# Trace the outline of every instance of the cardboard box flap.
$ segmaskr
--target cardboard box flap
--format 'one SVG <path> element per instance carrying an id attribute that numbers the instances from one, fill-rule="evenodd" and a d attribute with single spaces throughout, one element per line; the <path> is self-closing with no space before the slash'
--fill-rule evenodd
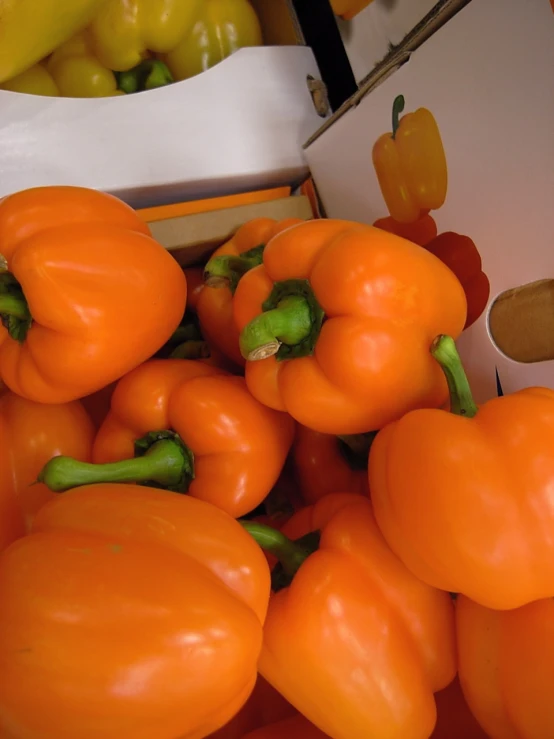
<path id="1" fill-rule="evenodd" d="M 440 0 L 404 38 L 397 46 L 392 47 L 384 59 L 375 66 L 361 81 L 356 92 L 330 117 L 321 126 L 305 143 L 305 149 L 309 146 L 327 130 L 350 109 L 357 106 L 360 102 L 364 98 L 395 71 L 409 60 L 411 54 L 417 49 L 471 0 Z"/>
<path id="2" fill-rule="evenodd" d="M 554 154 L 552 76 L 554 65 L 554 10 L 550 0 L 529 0 L 507 4 L 501 0 L 471 0 L 412 52 L 407 61 L 344 113 L 306 148 L 306 154 L 326 215 L 369 223 L 391 216 L 407 232 L 429 208 L 439 234 L 454 232 L 468 237 L 467 261 L 473 271 L 464 277 L 468 303 L 475 300 L 476 290 L 470 279 L 489 281 L 489 299 L 479 307 L 475 322 L 461 335 L 458 344 L 478 402 L 497 395 L 496 370 L 506 393 L 531 385 L 554 387 L 554 303 L 552 281 L 554 277 Z M 440 203 L 418 205 L 420 196 L 412 193 L 405 203 L 398 194 L 403 183 L 395 176 L 379 180 L 378 141 L 391 137 L 391 111 L 399 95 L 405 99 L 405 110 L 399 114 L 399 126 L 404 118 L 423 109 L 427 134 L 435 121 L 429 149 L 415 128 L 412 144 L 406 144 L 416 164 L 423 189 L 432 189 L 444 177 L 445 192 Z M 440 149 L 445 153 L 446 167 L 441 163 Z"/>

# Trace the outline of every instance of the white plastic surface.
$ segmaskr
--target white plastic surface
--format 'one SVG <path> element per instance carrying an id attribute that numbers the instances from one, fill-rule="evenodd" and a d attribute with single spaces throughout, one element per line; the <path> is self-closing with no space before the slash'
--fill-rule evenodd
<path id="1" fill-rule="evenodd" d="M 309 47 L 249 47 L 241 50 L 202 75 L 158 90 L 121 97 L 94 99 L 48 98 L 0 91 L 0 197 L 15 191 L 37 185 L 70 184 L 94 187 L 117 194 L 137 207 L 179 200 L 211 196 L 299 182 L 308 172 L 301 145 L 323 123 L 314 108 L 307 84 L 307 75 L 318 76 L 317 64 Z"/>

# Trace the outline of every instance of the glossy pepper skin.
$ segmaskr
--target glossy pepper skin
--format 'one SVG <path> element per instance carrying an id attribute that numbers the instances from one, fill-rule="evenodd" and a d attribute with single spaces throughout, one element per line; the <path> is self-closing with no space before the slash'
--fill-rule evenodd
<path id="1" fill-rule="evenodd" d="M 372 224 L 376 227 L 406 239 L 421 246 L 425 246 L 437 236 L 437 226 L 433 218 L 428 214 L 424 214 L 418 220 L 408 223 L 403 223 L 396 221 L 391 217 L 382 218 L 377 220 Z"/>
<path id="2" fill-rule="evenodd" d="M 103 0 L 21 0 L 3 0 L 0 4 L 0 83 L 10 80 L 23 72 L 51 52 L 77 32 L 88 24 L 101 5 Z"/>
<path id="3" fill-rule="evenodd" d="M 46 403 L 62 403 L 87 395 L 107 385 L 144 361 L 162 346 L 178 325 L 184 311 L 186 299 L 186 280 L 177 263 L 150 235 L 149 229 L 131 208 L 112 196 L 87 188 L 54 186 L 24 190 L 0 201 L 0 249 L 7 272 L 0 273 L 0 315 L 8 330 L 0 326 L 0 377 L 11 390 L 28 399 Z"/>
<path id="4" fill-rule="evenodd" d="M 53 489 L 62 489 L 80 484 L 99 481 L 130 482 L 152 480 L 218 506 L 234 517 L 242 516 L 258 506 L 277 481 L 292 443 L 294 424 L 288 415 L 267 409 L 249 394 L 243 378 L 231 376 L 216 368 L 194 360 L 152 360 L 142 365 L 120 380 L 112 396 L 110 412 L 97 434 L 93 449 L 93 462 L 101 464 L 131 460 L 133 465 L 120 464 L 116 470 L 124 470 L 124 477 L 113 477 L 114 469 L 108 468 L 103 477 L 88 477 L 98 471 L 83 469 L 83 477 L 74 477 L 72 472 L 79 464 L 60 476 L 60 464 L 72 464 L 58 461 L 58 466 L 43 479 Z M 153 476 L 152 454 L 161 476 Z M 137 468 L 145 464 L 148 469 L 137 478 Z M 172 464 L 178 468 L 174 477 Z M 142 438 L 145 444 L 135 445 Z M 145 446 L 150 454 L 145 456 Z"/>
<path id="5" fill-rule="evenodd" d="M 433 349 L 451 383 L 451 412 L 427 409 L 413 411 L 381 431 L 373 443 L 369 458 L 369 483 L 377 521 L 390 546 L 411 570 L 425 582 L 449 592 L 462 593 L 485 606 L 501 610 L 514 608 L 554 594 L 554 541 L 550 533 L 554 520 L 551 503 L 551 493 L 554 480 L 554 391 L 543 388 L 531 388 L 485 402 L 478 410 L 475 405 L 453 341 L 443 336 Z"/>
<path id="6" fill-rule="evenodd" d="M 62 454 L 69 455 L 86 462 L 90 461 L 95 429 L 83 406 L 77 401 L 56 405 L 39 404 L 8 392 L 0 396 L 0 487 L 2 500 L 11 513 L 7 515 L 0 515 L 0 530 L 5 532 L 7 519 L 17 524 L 13 529 L 18 536 L 28 529 L 40 507 L 56 496 L 44 485 L 36 482 L 42 467 L 53 457 Z M 9 541 L 11 536 L 0 533 L 0 551 Z"/>
<path id="7" fill-rule="evenodd" d="M 447 169 L 446 158 L 440 134 L 435 118 L 429 110 L 422 108 L 398 118 L 404 107 L 404 97 L 400 94 L 395 100 L 393 106 L 393 131 L 381 136 L 374 145 L 372 153 L 373 162 L 383 197 L 392 218 L 401 223 L 410 223 L 416 221 L 428 211 L 440 208 L 444 203 L 447 192 Z"/>
<path id="8" fill-rule="evenodd" d="M 483 271 L 481 257 L 475 244 L 469 237 L 452 232 L 444 232 L 425 244 L 425 248 L 436 256 L 451 269 L 458 278 L 464 289 L 467 301 L 467 315 L 465 328 L 471 326 L 482 314 L 486 308 L 490 294 L 490 284 L 487 276 Z"/>
<path id="9" fill-rule="evenodd" d="M 231 54 L 241 48 L 262 45 L 263 41 L 260 25 L 256 13 L 248 0 L 201 0 L 201 4 L 195 17 L 195 21 L 188 31 L 182 35 L 177 45 L 162 57 L 176 81 L 187 79 L 207 70 L 223 60 Z"/>
<path id="10" fill-rule="evenodd" d="M 479 605 L 460 595 L 457 600 L 456 613 L 460 680 L 466 699 L 474 714 L 490 739 L 546 739 L 554 735 L 554 714 L 552 710 L 554 667 L 554 601 L 551 597 L 533 602 L 521 608 L 509 611 L 493 611 Z"/>
<path id="11" fill-rule="evenodd" d="M 47 69 L 45 65 L 37 63 L 17 76 L 1 84 L 0 89 L 14 92 L 52 97 L 53 96 L 59 96 L 60 92 L 53 78 Z"/>
<path id="12" fill-rule="evenodd" d="M 303 500 L 307 504 L 311 504 L 328 494 L 341 490 L 368 496 L 369 492 L 367 474 L 367 455 L 364 463 L 359 463 L 345 442 L 333 435 L 319 433 L 297 423 L 295 438 L 292 450 L 296 477 Z"/>
<path id="13" fill-rule="evenodd" d="M 118 94 L 116 77 L 112 71 L 98 60 L 95 55 L 89 33 L 84 31 L 77 34 L 56 49 L 47 61 L 46 66 L 61 96 L 66 97 L 88 98 L 93 97 L 108 97 Z"/>
<path id="14" fill-rule="evenodd" d="M 428 739 L 435 724 L 436 714 L 433 694 L 450 683 L 456 672 L 454 613 L 450 596 L 417 580 L 392 553 L 379 532 L 368 500 L 353 494 L 335 494 L 322 499 L 306 513 L 301 511 L 306 531 L 321 531 L 320 548 L 302 563 L 290 585 L 272 596 L 264 629 L 264 643 L 259 663 L 259 672 L 308 719 L 334 739 L 366 739 L 373 736 L 381 738 Z"/>
<path id="15" fill-rule="evenodd" d="M 237 523 L 219 509 L 191 497 L 145 487 L 122 485 L 95 485 L 63 494 L 40 510 L 31 533 L 11 546 L 0 557 L 0 596 L 3 604 L 0 616 L 0 725 L 19 739 L 32 736 L 47 739 L 120 739 L 127 736 L 136 739 L 201 739 L 227 722 L 241 707 L 253 689 L 269 592 L 269 573 L 264 556 Z"/>
<path id="16" fill-rule="evenodd" d="M 206 0 L 107 0 L 100 8 L 89 29 L 95 53 L 101 63 L 115 71 L 127 71 L 139 64 L 149 51 L 163 53 L 174 49 L 185 35 L 192 29 Z"/>
<path id="17" fill-rule="evenodd" d="M 233 297 L 239 281 L 245 272 L 262 262 L 263 249 L 273 236 L 294 225 L 301 223 L 300 219 L 291 218 L 280 221 L 271 218 L 261 217 L 249 221 L 240 227 L 230 240 L 216 250 L 207 264 L 204 274 L 206 283 L 198 295 L 196 309 L 202 333 L 209 344 L 221 352 L 241 368 L 245 362 L 239 347 L 239 332 L 234 322 L 233 307 Z"/>
<path id="18" fill-rule="evenodd" d="M 248 387 L 255 397 L 272 408 L 288 411 L 299 423 L 322 433 L 339 435 L 363 433 L 377 429 L 415 407 L 441 405 L 447 397 L 447 385 L 428 350 L 439 326 L 448 326 L 456 337 L 462 330 L 466 316 L 465 294 L 457 279 L 440 261 L 421 248 L 401 238 L 372 227 L 348 221 L 320 219 L 299 224 L 274 237 L 264 250 L 263 265 L 247 272 L 238 284 L 233 303 L 236 324 L 242 330 L 241 350 L 248 359 L 245 370 Z"/>
<path id="19" fill-rule="evenodd" d="M 322 732 L 305 718 L 301 715 L 297 715 L 263 727 L 244 735 L 243 739 L 286 739 L 316 739 L 324 739 L 329 736 Z"/>

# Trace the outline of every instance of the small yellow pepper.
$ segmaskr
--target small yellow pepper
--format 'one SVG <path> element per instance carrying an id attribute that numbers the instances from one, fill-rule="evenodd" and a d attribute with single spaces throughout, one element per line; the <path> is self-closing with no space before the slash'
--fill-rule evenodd
<path id="1" fill-rule="evenodd" d="M 16 92 L 36 95 L 49 96 L 59 96 L 59 91 L 55 82 L 48 70 L 41 64 L 36 64 L 31 67 L 17 76 L 1 84 L 0 89 Z"/>
<path id="2" fill-rule="evenodd" d="M 196 21 L 189 33 L 184 36 L 178 46 L 163 57 L 173 76 L 177 80 L 186 79 L 205 71 L 221 61 L 240 48 L 263 45 L 262 34 L 258 18 L 253 8 L 247 0 L 204 0 Z"/>
<path id="3" fill-rule="evenodd" d="M 115 71 L 126 71 L 138 65 L 146 55 L 147 50 L 158 53 L 165 53 L 176 47 L 193 26 L 206 0 L 107 0 L 96 15 L 89 29 L 95 54 L 106 67 Z"/>
<path id="4" fill-rule="evenodd" d="M 422 108 L 399 119 L 399 115 L 404 110 L 404 97 L 400 94 L 395 100 L 393 106 L 393 122 L 392 133 L 383 134 L 374 145 L 372 154 L 373 162 L 383 197 L 392 218 L 401 223 L 413 223 L 428 211 L 440 208 L 445 201 L 447 190 L 447 167 L 446 158 L 440 134 L 435 118 L 429 110 Z"/>
<path id="5" fill-rule="evenodd" d="M 104 0 L 0 0 L 0 83 L 12 79 L 47 55 L 78 31 L 85 27 L 92 19 Z"/>
<path id="6" fill-rule="evenodd" d="M 119 94 L 115 75 L 96 58 L 93 53 L 90 38 L 86 32 L 81 32 L 62 45 L 52 54 L 47 63 L 47 68 L 59 90 L 60 95 L 66 97 L 105 97 Z"/>

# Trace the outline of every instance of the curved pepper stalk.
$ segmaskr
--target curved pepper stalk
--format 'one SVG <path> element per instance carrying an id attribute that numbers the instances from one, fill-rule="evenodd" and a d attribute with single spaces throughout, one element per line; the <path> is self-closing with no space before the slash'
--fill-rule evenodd
<path id="1" fill-rule="evenodd" d="M 194 455 L 173 432 L 163 431 L 150 433 L 135 443 L 135 458 L 102 464 L 85 463 L 66 456 L 55 457 L 46 464 L 39 475 L 37 481 L 46 484 L 48 488 L 54 492 L 62 492 L 79 486 L 101 483 L 137 483 L 152 487 L 158 487 L 175 492 L 186 493 L 194 477 Z"/>

